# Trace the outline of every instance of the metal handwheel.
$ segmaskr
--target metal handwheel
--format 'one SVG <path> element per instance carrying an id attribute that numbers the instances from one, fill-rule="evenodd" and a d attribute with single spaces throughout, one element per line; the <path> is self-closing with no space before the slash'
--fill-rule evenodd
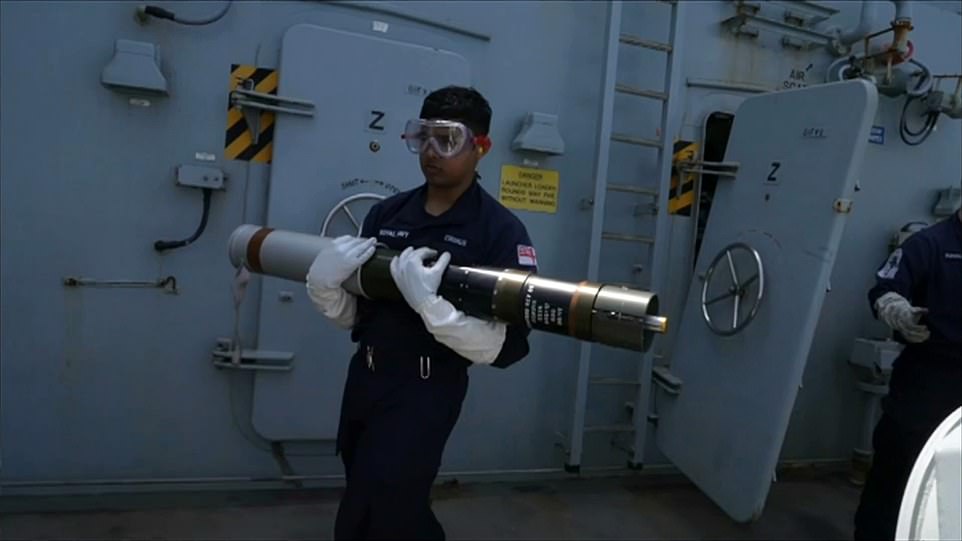
<path id="1" fill-rule="evenodd" d="M 348 205 L 355 202 L 363 200 L 375 200 L 380 201 L 387 197 L 376 193 L 361 193 L 349 196 L 340 201 L 329 211 L 322 224 L 320 232 L 321 236 L 328 236 L 328 230 L 334 217 L 340 212 L 343 212 L 349 219 L 356 229 L 356 235 L 360 235 L 362 230 L 363 220 L 359 221 L 351 211 Z"/>
<path id="2" fill-rule="evenodd" d="M 704 281 L 701 300 L 702 312 L 705 322 L 713 333 L 723 336 L 731 336 L 740 332 L 749 325 L 757 313 L 764 294 L 764 270 L 762 261 L 758 252 L 745 243 L 738 242 L 729 245 L 721 250 L 715 257 L 707 269 Z M 731 284 L 727 287 L 726 292 L 709 299 L 708 295 L 717 265 L 725 259 Z M 731 325 L 721 325 L 716 323 L 709 313 L 709 306 L 733 298 Z M 735 264 L 733 253 L 746 252 L 751 256 L 754 266 L 746 278 L 742 279 Z M 746 317 L 742 317 L 742 302 L 749 286 L 757 280 L 758 284 L 757 292 L 751 300 L 752 306 Z"/>

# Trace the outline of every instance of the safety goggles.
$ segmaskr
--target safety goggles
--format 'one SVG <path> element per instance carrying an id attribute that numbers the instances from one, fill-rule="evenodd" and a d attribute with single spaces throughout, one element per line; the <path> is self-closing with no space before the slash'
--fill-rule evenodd
<path id="1" fill-rule="evenodd" d="M 407 122 L 402 136 L 409 150 L 413 153 L 419 154 L 430 148 L 441 157 L 448 158 L 455 156 L 471 145 L 480 147 L 486 152 L 490 146 L 490 139 L 486 136 L 477 136 L 464 124 L 456 121 L 438 120 L 412 119 Z"/>

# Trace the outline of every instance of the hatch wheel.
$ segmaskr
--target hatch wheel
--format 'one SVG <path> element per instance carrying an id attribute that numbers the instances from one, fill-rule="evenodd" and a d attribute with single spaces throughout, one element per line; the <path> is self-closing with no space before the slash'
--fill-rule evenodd
<path id="1" fill-rule="evenodd" d="M 737 242 L 724 247 L 714 258 L 705 273 L 701 299 L 702 315 L 710 330 L 719 336 L 732 336 L 744 330 L 756 316 L 764 295 L 764 267 L 759 253 L 754 249 L 745 243 Z M 728 270 L 728 278 L 715 276 L 716 267 L 724 260 Z M 747 301 L 752 303 L 750 309 L 746 312 L 744 303 L 748 292 L 756 281 L 757 288 Z M 730 282 L 727 287 L 712 289 L 712 278 Z M 730 310 L 720 309 L 717 305 L 732 298 Z M 725 291 L 709 298 L 709 291 Z M 723 322 L 720 314 L 731 314 Z M 735 257 L 744 252 L 748 257 Z M 741 264 L 741 269 L 736 263 L 736 258 Z"/>
<path id="2" fill-rule="evenodd" d="M 359 193 L 345 198 L 340 201 L 329 211 L 322 224 L 320 231 L 321 236 L 329 236 L 329 228 L 336 217 L 340 214 L 344 214 L 353 226 L 357 236 L 361 234 L 363 219 L 359 220 L 351 210 L 350 205 L 361 201 L 380 201 L 387 197 L 376 193 Z"/>

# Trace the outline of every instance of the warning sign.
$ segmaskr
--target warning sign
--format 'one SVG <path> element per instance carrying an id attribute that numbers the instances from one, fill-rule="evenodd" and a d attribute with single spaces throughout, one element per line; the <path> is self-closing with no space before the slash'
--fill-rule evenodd
<path id="1" fill-rule="evenodd" d="M 538 212 L 556 213 L 558 204 L 559 173 L 555 171 L 520 167 L 511 165 L 502 166 L 499 200 L 505 207 Z"/>

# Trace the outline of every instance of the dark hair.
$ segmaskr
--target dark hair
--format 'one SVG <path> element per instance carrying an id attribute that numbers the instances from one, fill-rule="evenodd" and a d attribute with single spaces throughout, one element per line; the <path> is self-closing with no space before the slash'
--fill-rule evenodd
<path id="1" fill-rule="evenodd" d="M 455 86 L 448 86 L 431 92 L 424 100 L 420 115 L 421 119 L 436 119 L 457 120 L 468 126 L 475 135 L 488 135 L 492 113 L 489 103 L 478 91 L 472 88 Z"/>

